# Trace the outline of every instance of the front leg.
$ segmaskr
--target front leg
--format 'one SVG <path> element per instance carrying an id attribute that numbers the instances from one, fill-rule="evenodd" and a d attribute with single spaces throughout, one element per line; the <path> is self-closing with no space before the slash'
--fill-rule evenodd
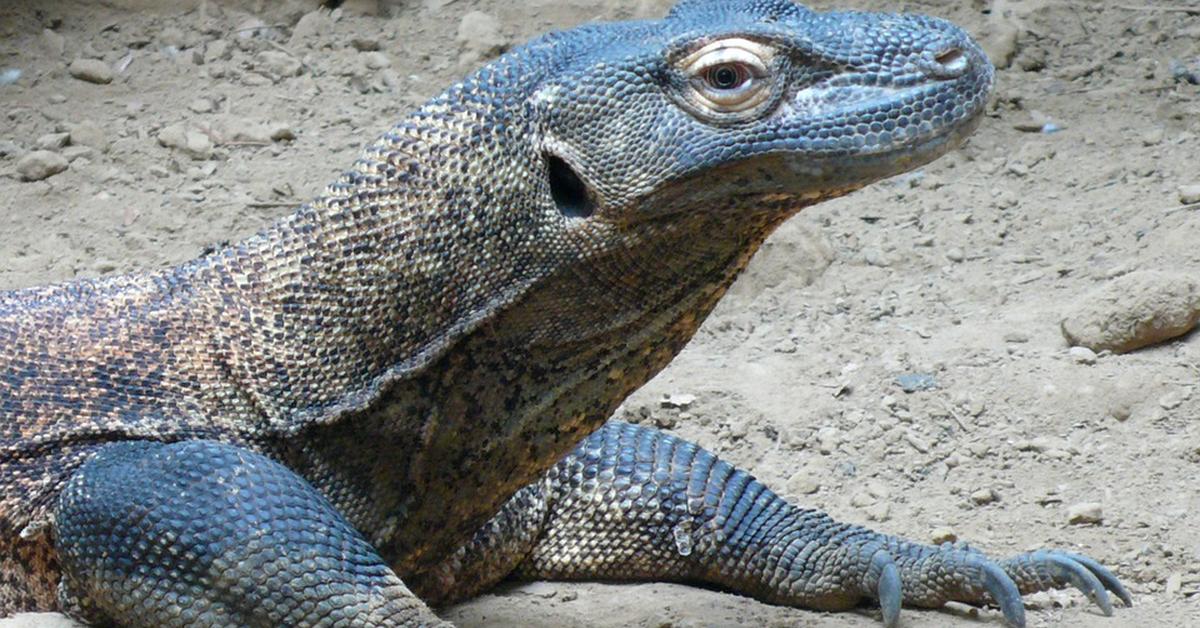
<path id="1" fill-rule="evenodd" d="M 952 600 L 975 604 L 996 602 L 1011 625 L 1025 625 L 1021 594 L 1072 585 L 1081 589 L 1107 614 L 1112 613 L 1107 590 L 1129 605 L 1129 595 L 1109 571 L 1089 558 L 1058 551 L 1037 551 L 999 562 L 963 546 L 927 546 L 836 521 L 823 512 L 792 506 L 753 478 L 697 446 L 658 431 L 612 421 L 583 442 L 540 481 L 522 491 L 456 558 L 462 581 L 480 582 L 480 573 L 493 580 L 518 560 L 514 575 L 531 579 L 595 579 L 700 581 L 714 584 L 770 602 L 824 610 L 848 609 L 865 599 L 879 601 L 885 624 L 895 626 L 902 604 L 934 608 Z M 485 547 L 505 547 L 501 560 L 488 559 Z M 453 581 L 446 566 L 440 581 Z M 525 558 L 510 559 L 520 550 Z"/>
<path id="2" fill-rule="evenodd" d="M 139 626 L 409 626 L 442 625 L 436 616 L 406 588 L 370 545 L 311 485 L 282 465 L 251 451 L 211 441 L 173 443 L 129 442 L 107 445 L 73 475 L 59 500 L 55 514 L 55 538 L 63 569 L 62 606 L 84 621 L 102 625 Z"/>

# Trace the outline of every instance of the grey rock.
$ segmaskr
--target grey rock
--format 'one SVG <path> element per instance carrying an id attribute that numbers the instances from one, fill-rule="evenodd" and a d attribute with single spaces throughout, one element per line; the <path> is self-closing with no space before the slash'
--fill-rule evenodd
<path id="1" fill-rule="evenodd" d="M 1093 364 L 1097 361 L 1097 356 L 1095 352 L 1087 347 L 1079 346 L 1069 347 L 1068 354 L 1072 359 L 1074 361 L 1081 364 Z"/>
<path id="2" fill-rule="evenodd" d="M 910 393 L 929 390 L 937 388 L 937 382 L 935 378 L 932 374 L 920 373 L 907 373 L 896 376 L 895 381 L 905 393 Z"/>
<path id="3" fill-rule="evenodd" d="M 1103 508 L 1101 504 L 1096 502 L 1083 502 L 1072 505 L 1068 508 L 1068 522 L 1071 524 L 1097 524 L 1103 522 Z"/>
<path id="4" fill-rule="evenodd" d="M 1200 324 L 1200 281 L 1188 272 L 1138 271 L 1115 278 L 1082 299 L 1075 300 L 1074 310 L 1061 321 L 1061 331 L 1069 343 L 1095 351 L 1108 350 L 1118 353 L 1124 353 L 1183 335 Z"/>
<path id="5" fill-rule="evenodd" d="M 111 83 L 115 75 L 113 70 L 109 65 L 98 59 L 82 58 L 77 58 L 68 66 L 68 71 L 72 77 L 88 82 L 99 84 L 104 84 Z"/>
<path id="6" fill-rule="evenodd" d="M 1178 187 L 1179 201 L 1183 204 L 1191 204 L 1200 203 L 1200 184 L 1191 184 L 1187 185 L 1182 185 Z"/>
<path id="7" fill-rule="evenodd" d="M 58 153 L 44 150 L 37 150 L 29 153 L 17 161 L 16 169 L 21 178 L 26 181 L 39 181 L 67 170 L 69 163 L 67 159 Z"/>
<path id="8" fill-rule="evenodd" d="M 973 503 L 977 505 L 985 505 L 997 501 L 999 498 L 995 491 L 990 488 L 982 488 L 971 493 L 970 498 Z"/>

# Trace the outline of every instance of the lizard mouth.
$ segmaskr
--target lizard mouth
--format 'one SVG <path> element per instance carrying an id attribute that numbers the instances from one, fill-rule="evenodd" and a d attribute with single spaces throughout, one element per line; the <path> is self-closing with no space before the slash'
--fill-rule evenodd
<path id="1" fill-rule="evenodd" d="M 782 101 L 772 116 L 785 128 L 788 120 L 803 120 L 793 128 L 790 142 L 777 152 L 788 156 L 782 178 L 799 190 L 810 192 L 820 188 L 854 188 L 922 166 L 954 149 L 978 127 L 993 87 L 994 70 L 983 54 L 975 49 L 954 48 L 930 57 L 930 67 L 918 67 L 911 72 L 881 79 L 878 75 L 842 74 L 799 88 Z"/>

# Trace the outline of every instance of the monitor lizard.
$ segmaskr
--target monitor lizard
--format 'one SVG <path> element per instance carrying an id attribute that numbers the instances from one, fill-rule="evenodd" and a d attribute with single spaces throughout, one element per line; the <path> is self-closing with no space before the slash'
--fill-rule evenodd
<path id="1" fill-rule="evenodd" d="M 662 20 L 590 25 L 545 35 L 499 58 L 407 116 L 366 148 L 360 159 L 316 199 L 252 237 L 173 268 L 0 293 L 0 615 L 26 610 L 62 610 L 90 623 L 148 626 L 431 625 L 440 621 L 428 606 L 473 594 L 506 576 L 692 580 L 712 583 L 774 602 L 830 610 L 876 599 L 886 624 L 895 625 L 902 604 L 997 603 L 1010 623 L 1023 625 L 1022 593 L 1074 584 L 1111 614 L 1107 590 L 1131 600 L 1112 573 L 1088 557 L 1047 549 L 996 561 L 963 545 L 927 546 L 875 532 L 790 504 L 746 474 L 667 433 L 606 420 L 625 398 L 679 353 L 772 229 L 803 208 L 925 164 L 957 146 L 978 124 L 993 86 L 993 68 L 970 37 L 943 20 L 907 15 L 815 12 L 786 0 L 683 0 Z"/>

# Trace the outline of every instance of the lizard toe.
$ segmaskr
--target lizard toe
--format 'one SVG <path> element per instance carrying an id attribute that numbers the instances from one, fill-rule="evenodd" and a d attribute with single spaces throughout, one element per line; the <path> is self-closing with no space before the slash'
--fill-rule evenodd
<path id="1" fill-rule="evenodd" d="M 1001 610 L 1008 624 L 1016 628 L 1023 628 L 1026 624 L 1025 611 L 1018 586 L 1002 567 L 978 554 L 967 554 L 964 558 L 964 562 L 978 570 L 980 583 Z"/>
<path id="2" fill-rule="evenodd" d="M 883 623 L 887 628 L 892 628 L 898 625 L 903 596 L 901 579 L 899 570 L 891 554 L 881 550 L 875 554 L 872 560 L 874 570 L 878 571 L 879 575 L 876 587 L 876 594 L 882 611 Z"/>
<path id="3" fill-rule="evenodd" d="M 1106 590 L 1116 595 L 1126 607 L 1131 607 L 1133 603 L 1132 596 L 1113 573 L 1097 561 L 1087 556 L 1065 551 L 1056 551 L 1055 553 L 1066 557 L 1083 566 L 1101 582 Z"/>

